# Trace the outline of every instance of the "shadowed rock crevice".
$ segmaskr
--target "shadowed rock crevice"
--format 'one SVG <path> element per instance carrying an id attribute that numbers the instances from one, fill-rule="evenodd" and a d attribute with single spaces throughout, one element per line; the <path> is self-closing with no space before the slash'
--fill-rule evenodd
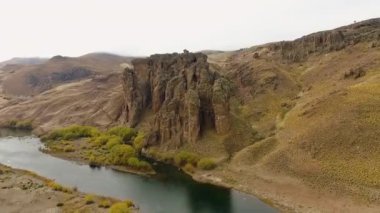
<path id="1" fill-rule="evenodd" d="M 190 53 L 186 51 L 182 54 L 173 54 L 153 55 L 148 58 L 142 59 L 137 59 L 132 62 L 133 66 L 125 69 L 123 83 L 125 97 L 125 105 L 124 109 L 125 117 L 125 122 L 134 127 L 141 122 L 142 116 L 145 111 L 150 110 L 154 113 L 154 118 L 152 122 L 152 136 L 149 143 L 163 143 L 169 142 L 176 146 L 180 146 L 183 142 L 188 142 L 192 143 L 196 142 L 205 130 L 212 129 L 221 134 L 226 134 L 229 130 L 229 105 L 230 89 L 229 82 L 225 79 L 209 69 L 209 65 L 207 61 L 207 56 L 201 53 Z"/>

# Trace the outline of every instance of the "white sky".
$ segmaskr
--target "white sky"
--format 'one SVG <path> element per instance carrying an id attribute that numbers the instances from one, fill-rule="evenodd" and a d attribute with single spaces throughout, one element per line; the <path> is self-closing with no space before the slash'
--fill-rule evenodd
<path id="1" fill-rule="evenodd" d="M 174 52 L 181 52 L 184 48 L 194 51 L 208 49 L 229 50 L 242 48 L 273 41 L 294 39 L 303 35 L 317 31 L 333 28 L 370 18 L 380 17 L 380 0 L 61 0 L 0 0 L 0 61 L 13 57 L 29 57 L 33 56 L 50 57 L 58 54 L 72 56 L 78 56 L 86 53 L 102 51 L 128 55 L 147 55 L 155 53 Z"/>

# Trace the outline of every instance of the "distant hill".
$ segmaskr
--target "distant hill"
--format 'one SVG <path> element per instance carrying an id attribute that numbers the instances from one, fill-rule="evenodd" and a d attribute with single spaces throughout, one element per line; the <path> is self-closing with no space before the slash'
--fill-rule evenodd
<path id="1" fill-rule="evenodd" d="M 43 63 L 49 59 L 44 58 L 40 58 L 36 57 L 32 58 L 17 58 L 17 57 L 6 61 L 0 62 L 0 69 L 7 65 L 32 65 L 39 64 Z"/>
<path id="2" fill-rule="evenodd" d="M 105 75 L 114 72 L 118 72 L 122 71 L 121 64 L 130 62 L 131 58 L 111 54 L 99 53 L 93 53 L 78 57 L 66 57 L 58 55 L 46 60 L 13 60 L 5 65 L 2 69 L 8 73 L 3 79 L 2 84 L 4 93 L 8 95 L 24 96 L 35 95 L 59 85 L 85 79 L 93 78 L 99 75 Z M 10 63 L 20 62 L 19 64 L 10 64 Z M 27 63 L 25 62 L 34 62 L 32 63 Z"/>

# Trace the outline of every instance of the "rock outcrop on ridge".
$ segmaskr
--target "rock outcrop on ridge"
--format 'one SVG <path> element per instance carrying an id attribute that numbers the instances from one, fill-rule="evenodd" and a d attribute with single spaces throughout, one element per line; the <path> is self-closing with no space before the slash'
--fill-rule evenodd
<path id="1" fill-rule="evenodd" d="M 137 59 L 132 62 L 133 66 L 126 68 L 124 75 L 123 82 L 125 98 L 125 106 L 124 110 L 125 118 L 125 122 L 132 126 L 136 126 L 140 121 L 142 116 L 146 111 L 151 110 L 154 114 L 154 122 L 152 122 L 152 131 L 150 136 L 149 143 L 161 143 L 169 141 L 178 146 L 184 142 L 188 142 L 192 143 L 196 142 L 204 130 L 209 129 L 215 129 L 218 134 L 223 134 L 229 131 L 230 125 L 229 105 L 230 89 L 229 82 L 210 69 L 207 60 L 207 56 L 201 53 L 190 53 L 186 51 L 182 54 L 173 54 L 153 55 L 148 58 L 142 59 Z"/>

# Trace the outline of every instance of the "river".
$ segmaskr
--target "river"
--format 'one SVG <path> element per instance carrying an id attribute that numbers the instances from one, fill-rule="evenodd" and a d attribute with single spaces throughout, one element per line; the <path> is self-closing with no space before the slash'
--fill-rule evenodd
<path id="1" fill-rule="evenodd" d="M 191 177 L 181 172 L 176 168 L 172 166 L 159 163 L 155 164 L 154 167 L 158 174 L 153 177 L 147 177 L 115 171 L 111 169 L 103 168 L 92 169 L 88 166 L 50 156 L 39 151 L 42 144 L 38 138 L 30 135 L 30 133 L 19 131 L 11 131 L 2 129 L 0 132 L 0 163 L 6 165 L 16 168 L 32 171 L 42 176 L 53 179 L 57 182 L 67 186 L 76 187 L 81 191 L 100 195 L 133 200 L 140 208 L 140 212 L 145 213 L 251 213 L 255 212 L 264 213 L 270 213 L 278 211 L 254 197 L 237 191 L 207 184 L 199 183 L 192 180 Z"/>

